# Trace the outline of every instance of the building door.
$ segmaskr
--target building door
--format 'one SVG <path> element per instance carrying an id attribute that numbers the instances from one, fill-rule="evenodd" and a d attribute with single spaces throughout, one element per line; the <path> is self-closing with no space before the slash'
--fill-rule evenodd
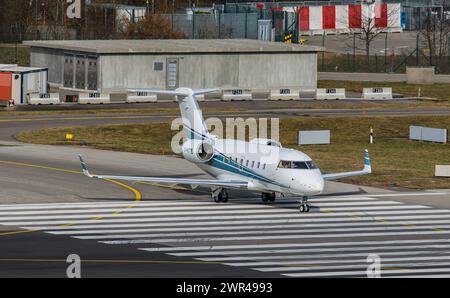
<path id="1" fill-rule="evenodd" d="M 85 89 L 86 85 L 86 72 L 85 57 L 83 56 L 77 56 L 76 59 L 76 64 L 75 70 L 76 68 L 75 85 L 76 89 Z"/>
<path id="2" fill-rule="evenodd" d="M 88 57 L 88 67 L 87 84 L 88 90 L 97 90 L 97 81 L 98 69 L 97 65 L 98 65 L 96 57 Z"/>
<path id="3" fill-rule="evenodd" d="M 75 74 L 74 67 L 74 57 L 75 56 L 66 54 L 65 56 L 64 54 L 64 68 L 63 75 L 64 87 L 69 88 L 74 88 L 74 78 Z"/>
<path id="4" fill-rule="evenodd" d="M 11 100 L 12 98 L 12 74 L 10 73 L 0 73 L 0 100 Z"/>
<path id="5" fill-rule="evenodd" d="M 179 62 L 178 58 L 169 58 L 171 59 L 167 59 L 166 68 L 166 89 L 175 89 L 179 87 Z"/>

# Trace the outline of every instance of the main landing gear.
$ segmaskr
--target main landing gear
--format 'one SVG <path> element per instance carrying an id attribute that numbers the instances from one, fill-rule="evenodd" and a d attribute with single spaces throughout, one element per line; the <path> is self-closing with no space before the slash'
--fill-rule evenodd
<path id="1" fill-rule="evenodd" d="M 274 202 L 276 198 L 276 194 L 274 193 L 262 193 L 261 196 L 263 202 L 265 203 L 270 202 Z"/>
<path id="2" fill-rule="evenodd" d="M 219 189 L 212 190 L 212 194 L 211 195 L 214 202 L 219 203 L 227 203 L 229 198 L 227 190 L 223 188 L 217 188 Z"/>
<path id="3" fill-rule="evenodd" d="M 305 196 L 301 198 L 300 206 L 299 207 L 299 211 L 302 213 L 309 212 L 310 210 L 310 206 L 307 202 L 308 198 L 309 197 Z"/>

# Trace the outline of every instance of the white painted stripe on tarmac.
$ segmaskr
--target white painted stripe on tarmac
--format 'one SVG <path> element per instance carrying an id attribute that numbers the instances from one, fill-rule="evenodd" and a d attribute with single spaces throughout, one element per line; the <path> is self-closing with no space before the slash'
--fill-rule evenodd
<path id="1" fill-rule="evenodd" d="M 289 267 L 285 266 L 277 267 L 255 268 L 251 268 L 263 272 L 298 272 L 316 270 L 355 269 L 366 268 L 369 266 L 366 264 L 356 264 L 354 265 L 347 265 L 325 266 L 313 266 L 313 267 L 306 265 L 306 267 L 298 266 Z M 417 263 L 413 264 L 405 263 L 382 263 L 382 268 L 396 268 L 406 270 L 406 268 L 414 267 L 418 267 L 449 266 L 449 268 L 445 268 L 450 274 L 450 263 L 443 262 L 435 263 L 429 262 L 431 263 Z M 388 272 L 392 270 L 384 270 L 382 269 L 382 273 Z M 415 270 L 415 268 L 411 268 L 410 270 Z"/>
<path id="2" fill-rule="evenodd" d="M 367 277 L 366 269 L 362 271 L 341 271 L 319 272 L 311 272 L 295 273 L 283 274 L 284 276 L 295 277 L 309 277 L 342 276 L 356 276 Z M 403 275 L 404 277 L 408 277 L 413 276 L 418 274 L 429 273 L 433 273 L 433 274 L 441 272 L 450 273 L 450 268 L 428 268 L 424 269 L 409 269 L 387 270 L 382 270 L 381 277 L 385 277 L 387 275 Z"/>
<path id="3" fill-rule="evenodd" d="M 216 255 L 220 255 L 220 257 L 205 257 L 205 254 L 198 253 L 195 255 L 189 255 L 192 257 L 194 256 L 198 259 L 203 261 L 214 262 L 218 261 L 223 262 L 264 261 L 287 260 L 298 260 L 322 258 L 337 258 L 367 256 L 371 253 L 375 253 L 375 252 L 381 256 L 394 255 L 412 255 L 425 253 L 444 254 L 450 253 L 448 250 L 450 246 L 443 244 L 439 245 L 419 245 L 391 246 L 374 247 L 336 248 L 322 248 L 318 249 L 314 248 L 298 249 L 270 250 L 252 251 L 241 253 L 243 251 L 219 251 L 213 253 Z M 171 255 L 176 255 L 173 253 L 168 253 Z M 441 251 L 440 249 L 445 249 L 445 251 Z M 351 252 L 349 253 L 342 253 L 344 252 Z M 309 253 L 314 252 L 314 254 Z"/>
<path id="4" fill-rule="evenodd" d="M 111 214 L 97 215 L 106 218 L 142 217 L 152 216 L 155 221 L 176 221 L 199 220 L 208 220 L 221 219 L 225 220 L 230 219 L 240 219 L 243 217 L 235 214 L 250 214 L 245 216 L 248 218 L 261 218 L 276 217 L 288 215 L 305 218 L 326 217 L 360 216 L 361 217 L 369 216 L 403 214 L 446 214 L 450 215 L 450 210 L 440 209 L 410 210 L 377 211 L 357 212 L 339 212 L 327 213 L 313 212 L 300 214 L 299 212 L 286 209 L 268 209 L 264 210 L 258 210 L 257 213 L 264 213 L 255 215 L 256 211 L 254 210 L 248 210 L 232 211 L 228 212 L 224 211 L 195 211 L 185 214 L 178 212 L 155 212 L 131 213 Z M 9 225 L 5 222 L 11 221 L 28 220 L 50 220 L 66 219 L 66 222 L 71 219 L 76 219 L 91 218 L 92 215 L 82 215 L 46 216 L 47 215 L 39 216 L 4 217 L 0 217 L 0 224 Z M 194 217 L 190 216 L 182 217 L 186 215 L 206 215 Z M 180 217 L 172 218 L 165 217 L 171 215 Z M 219 214 L 216 216 L 208 216 L 211 214 Z M 233 215 L 223 215 L 223 214 L 231 213 Z M 162 218 L 154 218 L 158 216 Z"/>
<path id="5" fill-rule="evenodd" d="M 156 207 L 153 206 L 149 207 L 138 204 L 132 208 L 123 207 L 124 212 L 162 211 L 189 211 L 208 210 L 215 209 L 224 210 L 237 209 L 235 210 L 246 209 L 258 210 L 265 209 L 276 210 L 275 207 L 280 207 L 284 208 L 289 207 L 296 208 L 298 207 L 298 203 L 291 205 L 285 205 L 281 206 L 277 205 L 234 205 L 230 204 L 226 205 L 212 204 L 204 206 L 195 206 L 195 205 L 188 207 L 184 206 Z M 40 210 L 24 211 L 0 211 L 0 216 L 9 216 L 41 214 L 74 214 L 97 213 L 105 213 L 117 211 L 117 208 L 111 207 L 106 208 L 84 209 L 45 210 L 45 211 Z M 378 202 L 370 202 L 370 204 L 359 203 L 338 203 L 334 204 L 326 203 L 323 204 L 319 203 L 313 205 L 312 207 L 344 206 L 361 206 L 359 207 L 338 208 L 335 210 L 366 210 L 364 209 L 370 210 L 370 207 L 365 206 L 379 205 L 377 208 L 396 209 L 406 208 L 406 206 L 400 203 L 392 202 L 376 201 Z M 428 206 L 412 205 L 407 205 L 412 209 L 429 208 Z M 327 210 L 331 210 L 334 208 L 327 208 Z"/>
<path id="6" fill-rule="evenodd" d="M 304 249 L 314 247 L 314 250 L 326 247 L 330 247 L 333 249 L 343 247 L 367 246 L 368 248 L 375 247 L 383 247 L 383 245 L 395 245 L 393 246 L 385 246 L 386 248 L 395 247 L 403 247 L 403 245 L 414 244 L 421 244 L 432 245 L 446 243 L 450 244 L 450 239 L 421 239 L 417 240 L 413 240 L 365 241 L 344 242 L 306 243 L 287 243 L 265 244 L 260 244 L 222 245 L 194 246 L 181 246 L 167 247 L 145 248 L 141 248 L 141 249 L 153 252 L 162 252 L 185 251 L 206 251 L 215 254 L 217 253 L 213 251 L 219 251 L 220 254 L 223 250 L 246 249 L 244 252 L 246 252 L 250 249 L 257 249 L 257 251 L 263 251 L 260 249 L 269 248 L 300 248 Z M 204 252 L 193 252 L 200 255 Z"/>
<path id="7" fill-rule="evenodd" d="M 170 232 L 162 233 L 140 234 L 143 233 L 154 232 L 153 229 L 146 229 L 108 230 L 89 231 L 89 233 L 75 233 L 72 231 L 44 231 L 49 234 L 68 235 L 97 234 L 105 234 L 103 235 L 97 235 L 83 236 L 83 239 L 111 239 L 134 238 L 141 237 L 145 238 L 162 237 L 190 237 L 213 236 L 242 235 L 256 235 L 279 234 L 297 234 L 321 233 L 350 232 L 379 231 L 413 230 L 447 229 L 450 229 L 450 225 L 435 225 L 431 226 L 407 226 L 385 227 L 346 228 L 332 228 L 310 229 L 276 229 L 256 230 L 234 231 L 219 231 L 197 232 Z"/>
<path id="8" fill-rule="evenodd" d="M 299 224 L 285 224 L 275 225 L 271 224 L 265 225 L 224 225 L 216 226 L 216 225 L 196 227 L 187 227 L 184 225 L 176 227 L 172 227 L 169 223 L 165 228 L 155 228 L 153 224 L 121 224 L 99 225 L 60 226 L 56 226 L 40 227 L 41 230 L 45 230 L 49 232 L 55 232 L 55 234 L 83 234 L 100 233 L 116 231 L 118 233 L 129 232 L 131 228 L 137 228 L 137 230 L 147 230 L 153 232 L 183 232 L 205 231 L 209 232 L 214 231 L 228 231 L 253 230 L 289 229 L 290 228 L 294 229 L 325 228 L 352 227 L 389 227 L 397 226 L 401 227 L 405 226 L 419 226 L 430 227 L 431 225 L 448 224 L 450 220 L 426 220 L 421 222 L 416 221 L 394 222 L 385 221 L 381 222 L 376 221 L 374 222 L 338 223 L 326 224 L 322 223 L 314 224 L 309 223 Z M 33 227 L 22 227 L 25 229 L 33 229 Z"/>
<path id="9" fill-rule="evenodd" d="M 420 213 L 416 215 L 401 215 L 377 216 L 373 214 L 367 214 L 367 216 L 353 216 L 355 213 L 349 213 L 348 217 L 344 216 L 337 216 L 337 213 L 320 213 L 321 218 L 315 218 L 304 216 L 306 214 L 301 214 L 297 217 L 281 217 L 280 214 L 273 215 L 269 214 L 263 215 L 248 215 L 244 217 L 250 219 L 242 221 L 243 216 L 216 216 L 212 218 L 198 217 L 184 217 L 162 218 L 125 218 L 118 216 L 111 219 L 99 219 L 94 222 L 101 224 L 112 223 L 117 223 L 120 219 L 120 223 L 155 222 L 154 226 L 167 226 L 169 221 L 171 226 L 177 225 L 186 226 L 188 223 L 190 226 L 197 225 L 205 226 L 205 224 L 212 225 L 211 220 L 224 220 L 222 221 L 216 221 L 217 225 L 231 223 L 237 224 L 242 223 L 253 223 L 257 224 L 262 223 L 282 223 L 303 222 L 307 223 L 316 222 L 364 222 L 392 220 L 406 220 L 427 219 L 450 218 L 450 213 L 438 214 L 422 215 Z M 26 221 L 14 221 L 0 222 L 0 224 L 10 226 L 24 226 L 37 228 L 40 226 L 71 224 L 75 225 L 92 224 L 92 220 L 87 219 L 85 220 L 78 220 Z M 410 213 L 415 213 L 416 210 L 411 210 Z M 431 210 L 424 210 L 425 213 Z"/>
<path id="10" fill-rule="evenodd" d="M 373 252 L 378 252 L 383 253 L 390 250 L 395 251 L 403 251 L 407 249 L 448 249 L 449 245 L 439 244 L 434 245 L 412 245 L 398 246 L 394 245 L 390 246 L 370 247 L 354 247 L 353 249 L 350 247 L 314 248 L 283 248 L 281 244 L 277 249 L 267 250 L 262 249 L 260 250 L 225 250 L 194 252 L 180 252 L 176 253 L 172 252 L 165 252 L 171 255 L 181 257 L 200 257 L 203 259 L 207 259 L 211 260 L 216 259 L 236 261 L 237 260 L 245 260 L 249 258 L 253 260 L 277 259 L 278 256 L 281 259 L 288 258 L 294 254 L 304 254 L 308 255 L 310 253 L 349 252 L 364 251 L 367 255 Z M 211 256 L 216 256 L 213 258 L 209 257 Z"/>
<path id="11" fill-rule="evenodd" d="M 351 233 L 337 234 L 333 233 L 316 235 L 284 235 L 262 236 L 249 236 L 227 237 L 203 237 L 181 238 L 158 238 L 146 239 L 152 237 L 152 235 L 144 235 L 140 234 L 134 235 L 108 235 L 109 237 L 103 235 L 95 236 L 72 236 L 73 238 L 82 239 L 135 239 L 133 243 L 135 244 L 152 243 L 177 243 L 200 242 L 225 241 L 242 241 L 265 240 L 299 239 L 304 239 L 337 238 L 345 237 L 349 238 L 362 237 L 373 237 L 396 236 L 400 236 L 413 235 L 417 236 L 422 235 L 445 235 L 450 234 L 450 231 L 409 231 L 407 232 L 403 231 L 401 232 L 368 233 Z M 102 243 L 108 243 L 111 241 L 106 241 Z"/>
<path id="12" fill-rule="evenodd" d="M 234 214 L 233 217 L 238 217 L 234 215 L 235 214 L 273 213 L 298 215 L 298 211 L 294 211 L 287 209 L 271 209 L 253 210 L 255 209 L 247 210 L 223 210 L 215 211 L 211 210 L 201 211 L 192 211 L 184 213 L 180 212 L 135 212 L 134 208 L 129 211 L 125 213 L 118 214 L 104 213 L 106 214 L 98 213 L 95 215 L 101 217 L 105 218 L 122 217 L 157 217 L 195 215 L 205 215 L 205 219 L 212 218 L 207 215 L 215 214 L 219 215 Z M 31 216 L 0 217 L 0 222 L 4 221 L 15 220 L 31 220 L 68 219 L 66 220 L 75 219 L 91 218 L 94 216 L 91 214 L 79 214 L 75 215 L 53 215 Z"/>
<path id="13" fill-rule="evenodd" d="M 51 203 L 29 204 L 0 204 L 0 211 L 5 210 L 12 210 L 57 209 L 84 208 L 99 208 L 103 207 L 108 208 L 119 207 L 127 207 L 128 205 L 136 203 L 135 201 L 127 200 L 122 201 L 100 202 L 61 203 Z M 217 204 L 209 200 L 199 200 L 195 201 L 189 200 L 159 200 L 157 201 L 141 201 L 136 205 L 143 206 L 152 206 L 156 207 L 173 206 L 213 206 Z M 357 201 L 379 201 L 378 199 L 366 197 L 338 198 L 332 198 L 329 197 L 325 198 L 314 198 L 310 199 L 310 202 L 332 202 L 341 203 Z M 296 204 L 301 200 L 299 199 L 279 199 L 278 201 L 267 206 L 277 205 Z M 253 200 L 248 202 L 252 205 L 261 205 L 262 203 L 260 198 L 256 198 Z M 235 205 L 245 203 L 245 200 L 237 199 L 235 200 L 230 200 L 230 203 L 238 203 Z M 221 207 L 226 205 L 220 204 Z"/>
<path id="14" fill-rule="evenodd" d="M 325 212 L 329 212 L 350 211 L 359 211 L 361 212 L 365 211 L 382 210 L 395 210 L 426 209 L 430 208 L 432 207 L 417 205 L 391 205 L 387 206 L 385 205 L 381 205 L 379 206 L 369 206 L 347 207 L 325 208 L 320 208 L 320 211 Z M 314 210 L 315 205 L 311 205 L 311 210 Z"/>
<path id="15" fill-rule="evenodd" d="M 354 254 L 348 257 L 362 257 L 362 258 L 351 260 L 341 260 L 331 259 L 327 256 L 322 257 L 318 256 L 316 260 L 307 261 L 303 261 L 300 257 L 298 261 L 292 260 L 288 261 L 260 262 L 233 262 L 221 261 L 226 265 L 240 267 L 268 266 L 276 266 L 285 265 L 294 266 L 298 265 L 301 266 L 305 265 L 322 264 L 346 264 L 344 263 L 353 264 L 364 263 L 366 267 L 367 265 L 366 257 L 367 259 L 368 254 Z M 431 261 L 450 260 L 450 255 L 435 256 L 431 254 L 437 252 L 433 251 L 422 251 L 418 252 L 409 252 L 387 253 L 380 255 L 382 258 L 382 263 L 388 262 Z M 427 254 L 426 256 L 414 257 L 387 257 L 397 255 L 401 256 L 406 255 L 415 255 L 418 254 Z M 309 255 L 306 259 L 311 259 Z M 408 263 L 404 265 L 413 265 Z"/>
<path id="16" fill-rule="evenodd" d="M 124 212 L 133 212 L 156 211 L 179 211 L 183 212 L 185 211 L 212 210 L 216 209 L 223 210 L 229 210 L 231 209 L 235 210 L 246 209 L 256 210 L 265 209 L 273 209 L 272 206 L 264 205 L 257 205 L 253 206 L 249 205 L 226 205 L 212 204 L 208 206 L 201 206 L 181 207 L 177 206 L 169 207 L 144 207 L 140 205 L 137 205 L 132 208 L 127 208 L 127 206 L 120 210 Z M 107 213 L 111 212 L 118 211 L 118 208 L 110 207 L 112 208 L 92 209 L 78 209 L 56 210 L 49 210 L 41 211 L 43 210 L 23 211 L 16 211 L 0 212 L 0 216 L 22 215 L 45 214 L 74 214 L 97 213 Z M 293 207 L 298 206 L 298 205 L 293 205 Z M 388 209 L 392 206 L 387 206 Z"/>
<path id="17" fill-rule="evenodd" d="M 307 222 L 303 223 L 302 222 L 298 223 L 293 222 L 289 224 L 272 224 L 269 222 L 259 222 L 259 225 L 250 225 L 246 222 L 241 222 L 236 225 L 236 222 L 232 222 L 228 223 L 224 222 L 211 222 L 211 226 L 204 226 L 203 222 L 200 227 L 194 226 L 190 222 L 188 227 L 184 224 L 178 224 L 174 225 L 170 224 L 165 224 L 163 228 L 158 228 L 152 223 L 148 224 L 144 223 L 130 224 L 97 224 L 66 226 L 45 226 L 39 227 L 39 229 L 49 231 L 70 231 L 75 234 L 87 234 L 100 229 L 113 229 L 142 228 L 152 228 L 152 231 L 156 232 L 195 231 L 213 231 L 236 230 L 264 230 L 280 228 L 292 228 L 347 227 L 366 227 L 389 226 L 414 225 L 437 224 L 449 224 L 448 218 L 443 220 L 402 221 L 376 221 L 364 222 L 324 223 L 318 223 L 316 224 Z M 21 227 L 30 230 L 37 227 L 30 226 L 28 227 Z"/>

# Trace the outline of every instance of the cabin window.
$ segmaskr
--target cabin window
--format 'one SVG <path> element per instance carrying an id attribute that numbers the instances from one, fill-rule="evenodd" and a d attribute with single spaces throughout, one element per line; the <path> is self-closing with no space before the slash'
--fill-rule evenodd
<path id="1" fill-rule="evenodd" d="M 260 166 L 260 162 L 257 163 L 257 167 L 259 170 Z"/>
<path id="2" fill-rule="evenodd" d="M 280 161 L 278 167 L 279 168 L 291 168 L 291 162 L 289 161 Z"/>
<path id="3" fill-rule="evenodd" d="M 246 160 L 246 167 L 250 166 L 249 165 L 249 160 Z"/>
<path id="4" fill-rule="evenodd" d="M 263 167 L 263 171 L 266 167 L 266 164 L 264 162 Z"/>
<path id="5" fill-rule="evenodd" d="M 244 161 L 244 159 L 241 159 L 240 162 L 241 165 L 243 165 Z"/>
<path id="6" fill-rule="evenodd" d="M 256 162 L 252 161 L 251 167 L 254 168 L 255 163 Z"/>

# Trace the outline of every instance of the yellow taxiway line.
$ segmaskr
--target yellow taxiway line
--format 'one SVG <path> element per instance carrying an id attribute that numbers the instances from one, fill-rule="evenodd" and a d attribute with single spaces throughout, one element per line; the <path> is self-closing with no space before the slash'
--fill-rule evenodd
<path id="1" fill-rule="evenodd" d="M 55 171 L 73 174 L 77 174 L 82 175 L 82 172 L 78 171 L 70 170 L 59 168 L 50 167 L 26 163 L 7 161 L 0 161 L 0 164 L 18 166 L 25 167 L 42 169 L 51 171 Z M 112 179 L 104 179 L 104 180 L 117 185 L 130 191 L 134 194 L 135 199 L 134 204 L 130 204 L 124 209 L 116 211 L 112 213 L 116 215 L 120 214 L 125 210 L 129 209 L 134 208 L 136 204 L 142 200 L 142 196 L 140 192 L 136 189 L 130 186 Z M 0 236 L 5 236 L 21 234 L 29 233 L 34 232 L 40 230 L 22 230 L 18 231 L 14 231 L 4 232 L 0 233 Z M 103 217 L 95 217 L 90 219 L 94 221 L 97 220 L 103 219 Z M 60 226 L 73 226 L 76 224 L 67 223 Z"/>

